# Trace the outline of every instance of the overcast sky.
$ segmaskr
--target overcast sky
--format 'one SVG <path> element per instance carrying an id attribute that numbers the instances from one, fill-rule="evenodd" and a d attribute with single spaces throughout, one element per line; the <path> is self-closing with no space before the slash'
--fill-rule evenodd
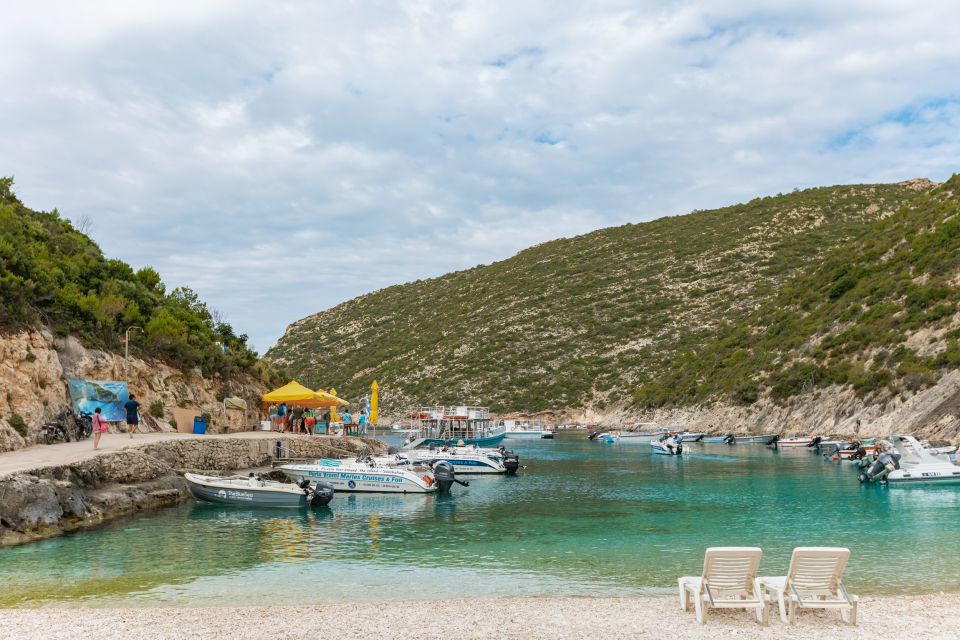
<path id="1" fill-rule="evenodd" d="M 200 2 L 32 2 L 5 2 L 0 21 L 0 175 L 14 175 L 18 193 L 26 205 L 92 219 L 92 235 L 108 256 L 158 268 L 168 286 L 192 286 L 262 352 L 274 344 L 288 323 L 371 290 L 508 257 L 525 246 L 602 227 L 730 204 L 799 187 L 926 177 L 941 181 L 960 168 L 960 7 L 955 0 L 617 2 L 529 1 Z"/>

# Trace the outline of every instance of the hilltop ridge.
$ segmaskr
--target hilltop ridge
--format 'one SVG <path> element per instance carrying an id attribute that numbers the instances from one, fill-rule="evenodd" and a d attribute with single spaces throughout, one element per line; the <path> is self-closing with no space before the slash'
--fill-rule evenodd
<path id="1" fill-rule="evenodd" d="M 808 312 L 784 301 L 840 271 L 845 257 L 853 271 L 837 276 L 843 291 L 827 292 L 828 305 L 817 305 L 818 326 L 797 325 L 794 340 L 807 329 L 826 332 L 830 322 L 866 321 L 873 316 L 834 318 L 851 296 L 870 295 L 857 266 L 860 254 L 879 237 L 913 237 L 915 225 L 939 224 L 957 202 L 954 178 L 941 186 L 922 178 L 897 183 L 823 187 L 759 198 L 737 205 L 605 229 L 524 249 L 508 260 L 373 292 L 293 323 L 267 357 L 312 383 L 337 386 L 344 395 L 360 395 L 371 378 L 378 378 L 388 401 L 401 408 L 416 403 L 467 401 L 488 404 L 499 410 L 531 411 L 587 408 L 600 412 L 626 408 L 635 412 L 719 402 L 747 407 L 760 399 L 784 402 L 793 395 L 831 384 L 854 386 L 859 393 L 894 393 L 908 376 L 915 391 L 931 384 L 950 363 L 949 356 L 915 358 L 907 354 L 886 373 L 860 373 L 854 353 L 835 350 L 834 374 L 818 371 L 815 381 L 795 384 L 799 357 L 763 358 L 728 349 L 733 335 L 762 333 L 777 305 L 797 318 Z M 913 323 L 954 322 L 955 285 L 948 280 L 937 313 L 910 317 Z M 721 359 L 702 372 L 700 353 Z M 886 339 L 891 345 L 907 336 L 891 333 Z M 770 350 L 771 344 L 759 340 L 753 348 Z M 876 267 L 872 248 L 865 256 Z"/>

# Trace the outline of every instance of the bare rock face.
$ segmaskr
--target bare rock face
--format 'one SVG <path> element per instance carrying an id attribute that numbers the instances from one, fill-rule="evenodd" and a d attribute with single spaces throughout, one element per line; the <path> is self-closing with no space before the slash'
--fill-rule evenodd
<path id="1" fill-rule="evenodd" d="M 37 443 L 41 424 L 54 418 L 70 403 L 66 381 L 69 377 L 96 380 L 127 380 L 129 388 L 141 403 L 146 428 L 154 430 L 174 430 L 164 418 L 153 419 L 147 411 L 156 400 L 164 405 L 166 419 L 171 417 L 170 410 L 176 407 L 187 407 L 212 416 L 207 430 L 214 433 L 248 429 L 257 422 L 259 399 L 266 390 L 257 380 L 248 377 L 224 383 L 219 377 L 205 378 L 195 371 L 186 373 L 159 361 L 142 359 L 132 356 L 125 363 L 123 355 L 84 347 L 75 337 L 55 339 L 49 332 L 24 331 L 0 336 L 0 451 L 8 451 Z M 250 408 L 247 412 L 224 409 L 221 399 L 227 395 L 244 398 Z M 10 425 L 10 417 L 20 414 L 29 428 L 26 437 L 21 437 Z M 114 425 L 110 431 L 121 431 L 121 425 Z"/>

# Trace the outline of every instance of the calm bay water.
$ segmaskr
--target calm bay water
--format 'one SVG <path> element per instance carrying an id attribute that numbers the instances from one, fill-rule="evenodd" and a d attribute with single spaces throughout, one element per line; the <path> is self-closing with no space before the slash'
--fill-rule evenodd
<path id="1" fill-rule="evenodd" d="M 848 546 L 854 551 L 846 585 L 859 594 L 959 590 L 960 578 L 952 560 L 960 554 L 960 487 L 894 488 L 860 486 L 849 464 L 828 463 L 806 449 L 771 451 L 764 447 L 691 445 L 684 460 L 650 455 L 648 445 L 604 445 L 578 438 L 553 441 L 511 442 L 528 468 L 517 477 L 473 477 L 469 488 L 455 487 L 453 496 L 336 495 L 330 509 L 294 512 L 188 504 L 68 536 L 0 551 L 0 606 L 76 604 L 114 606 L 256 604 L 525 595 L 621 595 L 673 592 L 677 576 L 699 573 L 706 546 L 755 545 L 764 548 L 763 574 L 783 574 L 794 545 Z"/>

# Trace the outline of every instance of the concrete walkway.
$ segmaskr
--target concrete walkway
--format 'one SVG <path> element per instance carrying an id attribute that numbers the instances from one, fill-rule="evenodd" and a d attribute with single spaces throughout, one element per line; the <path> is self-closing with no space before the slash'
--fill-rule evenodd
<path id="1" fill-rule="evenodd" d="M 102 453 L 115 452 L 129 447 L 170 440 L 213 439 L 262 439 L 282 437 L 298 437 L 291 434 L 281 434 L 269 431 L 250 431 L 224 434 L 209 434 L 201 435 L 172 432 L 136 434 L 132 438 L 122 433 L 108 433 L 101 437 L 99 450 L 93 450 L 93 437 L 79 442 L 60 443 L 52 445 L 37 445 L 9 452 L 0 453 L 0 476 L 50 466 L 59 466 L 84 461 Z M 331 436 L 308 436 L 322 438 Z"/>

